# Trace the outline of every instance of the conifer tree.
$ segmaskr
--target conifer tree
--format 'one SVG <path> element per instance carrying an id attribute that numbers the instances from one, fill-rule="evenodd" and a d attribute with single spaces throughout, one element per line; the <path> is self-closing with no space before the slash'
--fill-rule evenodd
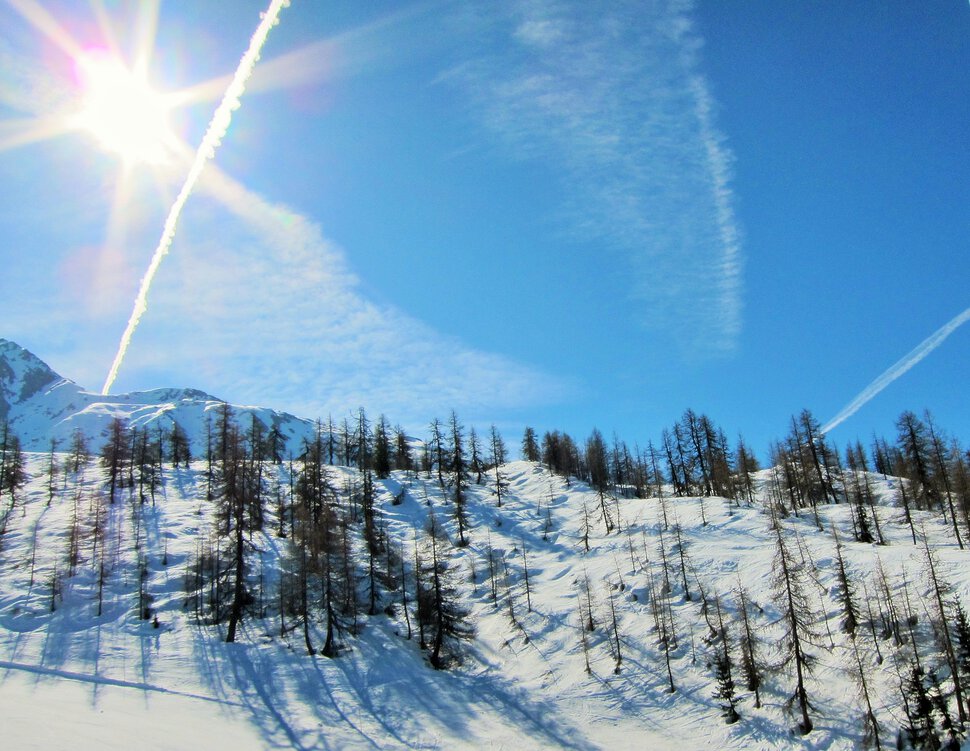
<path id="1" fill-rule="evenodd" d="M 684 599 L 688 601 L 692 600 L 691 593 L 689 587 L 687 573 L 687 559 L 686 544 L 682 536 L 682 529 L 679 521 L 675 521 L 673 527 L 675 542 L 675 551 L 678 557 L 682 583 Z"/>
<path id="2" fill-rule="evenodd" d="M 900 685 L 907 722 L 905 727 L 906 739 L 912 749 L 929 749 L 935 751 L 941 748 L 940 740 L 937 734 L 934 713 L 934 706 L 927 687 L 927 679 L 917 657 L 904 681 Z"/>
<path id="3" fill-rule="evenodd" d="M 611 589 L 609 595 L 610 611 L 611 617 L 613 637 L 615 645 L 615 663 L 614 674 L 621 674 L 622 657 L 621 642 L 616 611 L 614 594 Z"/>
<path id="4" fill-rule="evenodd" d="M 589 645 L 586 633 L 585 618 L 582 606 L 582 602 L 577 592 L 577 600 L 579 620 L 579 627 L 581 647 L 584 655 L 585 665 L 585 670 L 588 676 L 592 674 L 592 670 L 589 658 Z"/>
<path id="5" fill-rule="evenodd" d="M 274 419 L 273 423 L 268 431 L 265 442 L 265 453 L 267 459 L 277 466 L 282 466 L 286 452 L 286 441 L 280 429 L 279 423 Z"/>
<path id="6" fill-rule="evenodd" d="M 859 646 L 858 640 L 853 639 L 851 645 L 853 660 L 853 675 L 858 684 L 865 707 L 863 718 L 863 727 L 864 731 L 863 742 L 867 746 L 871 743 L 877 751 L 881 751 L 880 725 L 873 706 L 867 668 L 863 662 Z"/>
<path id="7" fill-rule="evenodd" d="M 414 459 L 409 440 L 402 427 L 398 425 L 395 429 L 395 446 L 394 457 L 395 467 L 400 470 L 410 473 L 414 471 Z"/>
<path id="8" fill-rule="evenodd" d="M 57 439 L 51 438 L 49 444 L 49 448 L 47 470 L 47 489 L 48 493 L 47 506 L 50 506 L 55 495 L 57 482 L 58 468 L 56 452 L 58 444 Z"/>
<path id="9" fill-rule="evenodd" d="M 319 422 L 313 439 L 305 441 L 302 464 L 295 486 L 297 509 L 294 537 L 297 543 L 306 550 L 306 565 L 309 572 L 308 578 L 319 582 L 320 604 L 324 612 L 326 627 L 325 643 L 320 653 L 329 658 L 337 656 L 337 631 L 339 627 L 337 611 L 341 601 L 341 590 L 353 586 L 353 582 L 344 582 L 344 549 L 341 538 L 341 529 L 346 527 L 346 523 L 337 505 L 337 500 L 323 459 L 326 452 L 322 426 Z"/>
<path id="10" fill-rule="evenodd" d="M 733 493 L 733 497 L 743 499 L 749 506 L 754 500 L 754 475 L 759 469 L 756 456 L 749 450 L 742 437 L 739 436 L 736 453 L 735 489 Z"/>
<path id="11" fill-rule="evenodd" d="M 355 433 L 353 440 L 356 450 L 357 467 L 361 470 L 372 469 L 372 457 L 371 432 L 370 423 L 366 416 L 364 408 L 360 407 L 357 414 Z"/>
<path id="12" fill-rule="evenodd" d="M 468 444 L 469 448 L 469 459 L 468 468 L 470 472 L 475 474 L 475 482 L 478 486 L 483 484 L 483 473 L 485 469 L 485 463 L 482 457 L 482 449 L 481 442 L 474 427 L 472 427 L 469 432 Z"/>
<path id="13" fill-rule="evenodd" d="M 797 426 L 793 417 L 793 436 L 799 449 L 802 464 L 809 464 L 814 471 L 814 482 L 809 484 L 811 498 L 824 502 L 839 503 L 831 478 L 830 468 L 827 459 L 831 453 L 826 444 L 818 422 L 809 410 L 805 409 L 800 413 Z"/>
<path id="14" fill-rule="evenodd" d="M 506 448 L 504 442 L 493 423 L 490 428 L 491 460 L 495 475 L 497 506 L 502 507 L 502 492 L 504 487 L 504 483 L 501 473 L 501 467 L 506 461 Z"/>
<path id="15" fill-rule="evenodd" d="M 940 507 L 939 496 L 931 474 L 932 461 L 932 449 L 926 426 L 913 412 L 905 411 L 899 417 L 896 424 L 898 435 L 898 447 L 905 462 L 906 474 L 911 483 L 911 489 L 917 508 Z"/>
<path id="16" fill-rule="evenodd" d="M 938 431 L 931 416 L 927 410 L 924 415 L 930 442 L 934 476 L 942 487 L 941 496 L 945 498 L 950 519 L 959 548 L 963 549 L 964 545 L 957 520 L 957 514 L 954 506 L 953 493 L 949 467 L 950 459 L 944 440 Z"/>
<path id="17" fill-rule="evenodd" d="M 959 723 L 963 727 L 967 722 L 967 713 L 964 698 L 963 681 L 957 657 L 957 652 L 951 632 L 945 600 L 950 588 L 948 584 L 938 572 L 934 554 L 930 549 L 928 543 L 924 537 L 924 547 L 926 556 L 927 572 L 931 587 L 931 594 L 937 622 L 936 632 L 948 667 L 954 695 Z"/>
<path id="18" fill-rule="evenodd" d="M 671 663 L 671 654 L 677 645 L 677 641 L 673 618 L 673 614 L 670 604 L 670 594 L 669 581 L 666 581 L 666 564 L 661 567 L 665 583 L 661 588 L 654 584 L 652 569 L 648 578 L 648 585 L 650 589 L 650 598 L 652 610 L 660 646 L 664 656 L 665 666 L 668 679 L 668 691 L 673 694 L 676 690 Z"/>
<path id="19" fill-rule="evenodd" d="M 430 425 L 430 434 L 429 441 L 426 447 L 426 455 L 430 462 L 428 469 L 430 478 L 430 472 L 432 468 L 436 469 L 439 487 L 445 488 L 444 472 L 446 471 L 445 445 L 441 422 L 438 418 L 434 418 Z"/>
<path id="20" fill-rule="evenodd" d="M 685 455 L 689 457 L 689 466 L 698 468 L 700 472 L 700 477 L 696 488 L 700 494 L 709 496 L 714 494 L 711 479 L 711 470 L 708 462 L 709 453 L 703 443 L 703 430 L 701 426 L 701 419 L 690 409 L 686 409 L 680 424 L 679 431 L 685 438 L 685 444 L 687 448 Z"/>
<path id="21" fill-rule="evenodd" d="M 606 503 L 606 498 L 610 485 L 610 478 L 605 444 L 601 434 L 595 427 L 586 443 L 586 462 L 590 484 L 597 492 L 600 503 L 601 516 L 607 535 L 614 529 L 614 521 Z"/>
<path id="22" fill-rule="evenodd" d="M 955 723 L 949 709 L 948 700 L 944 693 L 940 680 L 936 672 L 931 670 L 928 674 L 928 678 L 930 689 L 930 699 L 938 716 L 942 748 L 946 751 L 960 751 L 963 729 L 963 723 Z M 945 742 L 941 735 L 946 734 Z"/>
<path id="23" fill-rule="evenodd" d="M 523 459 L 527 461 L 536 462 L 540 461 L 540 451 L 535 431 L 532 427 L 527 426 L 524 431 L 521 447 Z"/>
<path id="24" fill-rule="evenodd" d="M 191 452 L 189 439 L 187 434 L 181 424 L 173 420 L 172 428 L 168 435 L 169 443 L 169 453 L 172 467 L 176 469 L 180 466 L 189 468 L 191 460 Z"/>
<path id="25" fill-rule="evenodd" d="M 717 623 L 717 636 L 719 647 L 715 645 L 713 663 L 716 685 L 715 698 L 721 700 L 722 715 L 727 724 L 733 724 L 740 719 L 736 706 L 737 702 L 736 689 L 733 677 L 733 664 L 730 653 L 728 633 L 724 622 L 719 598 L 715 595 L 714 599 Z"/>
<path id="26" fill-rule="evenodd" d="M 467 463 L 465 456 L 463 428 L 453 410 L 449 421 L 450 443 L 450 466 L 453 477 L 455 512 L 455 519 L 458 525 L 459 545 L 463 547 L 469 544 L 464 534 L 467 524 L 465 491 L 467 483 Z"/>
<path id="27" fill-rule="evenodd" d="M 385 417 L 382 413 L 379 418 L 374 430 L 374 456 L 373 461 L 375 474 L 379 479 L 387 478 L 390 474 L 392 464 L 391 455 L 391 448 L 389 432 L 389 428 Z"/>
<path id="28" fill-rule="evenodd" d="M 247 585 L 247 562 L 245 554 L 248 534 L 253 530 L 253 520 L 259 516 L 253 513 L 253 506 L 259 502 L 256 490 L 256 477 L 252 474 L 245 440 L 229 413 L 226 425 L 220 424 L 220 438 L 219 453 L 221 457 L 219 472 L 218 498 L 219 502 L 218 513 L 226 534 L 230 537 L 232 561 L 230 565 L 230 571 L 233 578 L 229 618 L 226 641 L 234 642 L 237 628 L 244 615 L 244 609 L 252 597 Z"/>
<path id="29" fill-rule="evenodd" d="M 906 478 L 901 477 L 897 479 L 899 490 L 899 499 L 904 511 L 904 518 L 910 529 L 913 542 L 914 545 L 918 545 L 914 522 L 910 506 L 910 494 L 907 493 L 906 488 L 908 481 Z"/>
<path id="30" fill-rule="evenodd" d="M 833 524 L 832 531 L 836 548 L 836 574 L 839 587 L 837 596 L 843 608 L 842 631 L 854 637 L 859 621 L 853 588 L 850 582 L 837 531 Z"/>
<path id="31" fill-rule="evenodd" d="M 109 422 L 107 439 L 101 451 L 101 465 L 107 470 L 110 502 L 115 503 L 117 489 L 122 486 L 126 465 L 131 459 L 131 449 L 129 432 L 127 423 L 124 419 L 115 417 Z"/>
<path id="32" fill-rule="evenodd" d="M 952 624 L 956 662 L 961 678 L 966 682 L 970 682 L 970 620 L 959 599 L 954 599 L 951 604 Z"/>
<path id="33" fill-rule="evenodd" d="M 955 438 L 950 447 L 952 475 L 954 499 L 962 517 L 965 528 L 970 532 L 970 451 L 965 456 Z"/>
<path id="34" fill-rule="evenodd" d="M 383 550 L 383 544 L 377 526 L 375 503 L 375 494 L 371 472 L 369 470 L 364 472 L 361 498 L 364 522 L 364 538 L 367 555 L 369 602 L 368 614 L 374 616 L 378 611 L 378 588 L 377 584 L 378 572 L 378 559 Z"/>
<path id="35" fill-rule="evenodd" d="M 806 684 L 814 659 L 808 649 L 818 637 L 814 627 L 815 611 L 808 597 L 809 573 L 800 557 L 794 555 L 785 539 L 780 521 L 774 520 L 775 550 L 774 565 L 775 577 L 773 582 L 776 606 L 780 613 L 785 635 L 782 642 L 782 665 L 794 666 L 796 684 L 791 703 L 796 704 L 802 720 L 798 723 L 798 732 L 803 735 L 810 733 L 814 726 L 809 714 L 810 706 Z"/>
<path id="36" fill-rule="evenodd" d="M 457 645 L 460 640 L 466 640 L 474 637 L 474 630 L 468 619 L 470 614 L 460 603 L 452 569 L 449 564 L 446 554 L 447 539 L 433 512 L 429 516 L 426 532 L 430 555 L 422 577 L 428 590 L 426 607 L 430 610 L 425 616 L 432 632 L 429 660 L 434 669 L 444 669 L 459 657 Z"/>
<path id="37" fill-rule="evenodd" d="M 4 448 L 0 462 L 2 466 L 2 484 L 0 484 L 0 493 L 6 491 L 10 498 L 10 508 L 12 509 L 16 502 L 17 495 L 22 487 L 26 484 L 29 478 L 26 459 L 22 450 L 20 439 L 16 434 L 10 432 L 4 441 Z"/>
<path id="38" fill-rule="evenodd" d="M 10 428 L 7 420 L 3 419 L 0 423 L 0 498 L 7 489 L 8 481 L 8 470 L 10 463 L 10 457 L 14 444 L 14 435 Z"/>
<path id="39" fill-rule="evenodd" d="M 737 592 L 742 629 L 741 640 L 741 662 L 740 666 L 747 690 L 752 691 L 755 697 L 755 708 L 761 708 L 760 687 L 762 682 L 761 669 L 757 652 L 757 647 L 754 630 L 750 621 L 749 606 L 747 595 L 739 579 Z"/>
<path id="40" fill-rule="evenodd" d="M 89 459 L 89 451 L 87 439 L 80 428 L 75 428 L 72 434 L 65 466 L 72 474 L 77 475 L 84 467 L 87 463 Z"/>

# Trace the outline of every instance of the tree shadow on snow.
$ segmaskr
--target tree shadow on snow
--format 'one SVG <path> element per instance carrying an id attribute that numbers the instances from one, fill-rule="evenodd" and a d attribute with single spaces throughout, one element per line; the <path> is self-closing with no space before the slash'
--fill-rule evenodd
<path id="1" fill-rule="evenodd" d="M 203 628 L 195 636 L 196 665 L 211 690 L 227 704 L 241 704 L 267 748 L 289 749 L 408 748 L 479 747 L 490 742 L 489 732 L 498 724 L 526 747 L 552 747 L 585 751 L 598 748 L 551 703 L 539 700 L 496 675 L 433 671 L 410 645 L 379 633 L 353 641 L 353 651 L 332 660 L 319 656 L 312 657 L 277 640 L 224 644 Z"/>

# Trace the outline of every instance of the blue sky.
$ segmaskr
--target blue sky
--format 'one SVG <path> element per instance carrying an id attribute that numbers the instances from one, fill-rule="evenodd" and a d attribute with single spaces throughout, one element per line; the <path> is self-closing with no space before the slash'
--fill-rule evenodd
<path id="1" fill-rule="evenodd" d="M 691 406 L 762 451 L 786 432 L 789 416 L 807 406 L 825 423 L 895 362 L 968 307 L 970 212 L 970 7 L 965 3 L 839 4 L 752 2 L 334 2 L 296 2 L 282 12 L 220 150 L 187 205 L 114 391 L 188 384 L 232 401 L 339 417 L 363 405 L 417 431 L 454 408 L 468 425 L 498 424 L 516 444 L 524 424 L 586 436 L 593 427 L 644 444 Z M 185 161 L 127 169 L 86 132 L 24 142 L 24 136 L 74 106 L 78 95 L 71 57 L 39 28 L 39 7 L 82 47 L 107 45 L 92 4 L 19 0 L 0 6 L 0 185 L 0 261 L 0 335 L 25 345 L 65 375 L 94 390 L 103 382 L 142 276 L 184 175 Z M 139 3 L 109 3 L 104 12 L 129 63 L 141 40 L 153 40 L 149 72 L 155 88 L 173 92 L 231 75 L 248 43 L 264 1 L 160 3 L 154 35 Z M 935 350 L 831 432 L 836 442 L 892 433 L 901 410 L 930 408 L 941 425 L 965 440 L 970 433 L 967 392 L 970 328 L 960 326 Z M 227 78 L 172 113 L 173 129 L 193 148 L 200 140 Z"/>

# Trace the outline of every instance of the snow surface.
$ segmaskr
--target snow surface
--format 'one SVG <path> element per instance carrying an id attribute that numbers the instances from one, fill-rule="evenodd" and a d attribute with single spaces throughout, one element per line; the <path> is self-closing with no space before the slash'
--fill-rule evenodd
<path id="1" fill-rule="evenodd" d="M 73 477 L 61 476 L 59 494 L 47 508 L 46 455 L 31 456 L 32 481 L 11 515 L 0 548 L 0 704 L 5 748 L 323 748 L 699 749 L 856 748 L 861 737 L 859 697 L 849 676 L 850 643 L 838 629 L 831 534 L 816 532 L 813 519 L 787 519 L 788 534 L 800 533 L 821 572 L 822 588 L 815 594 L 829 624 L 810 691 L 817 729 L 804 739 L 790 734 L 795 721 L 784 706 L 794 684 L 786 673 L 769 678 L 760 711 L 742 689 L 741 723 L 724 725 L 713 690 L 697 587 L 721 594 L 730 610 L 739 577 L 765 613 L 756 620 L 765 656 L 772 660 L 779 631 L 768 587 L 772 571 L 772 536 L 762 506 L 734 508 L 722 499 L 667 499 L 668 512 L 680 522 L 692 566 L 690 602 L 675 583 L 673 607 L 680 640 L 673 654 L 676 693 L 668 693 L 662 654 L 650 613 L 646 570 L 657 569 L 661 508 L 658 499 L 618 499 L 622 532 L 607 535 L 595 519 L 589 554 L 582 551 L 583 504 L 593 513 L 600 500 L 586 485 L 566 483 L 534 463 L 514 462 L 501 468 L 508 486 L 503 507 L 496 507 L 493 482 L 469 489 L 470 546 L 451 551 L 478 632 L 461 665 L 448 672 L 432 670 L 414 640 L 406 641 L 403 615 L 363 617 L 361 633 L 343 636 L 344 652 L 336 659 L 307 656 L 298 630 L 279 637 L 279 616 L 269 603 L 265 618 L 247 618 L 240 643 L 226 644 L 218 627 L 198 625 L 185 605 L 183 578 L 187 561 L 211 527 L 212 509 L 204 499 L 204 465 L 165 473 L 165 486 L 154 506 L 125 498 L 109 508 L 106 537 L 112 562 L 102 616 L 97 617 L 97 576 L 88 539 L 77 575 L 63 581 L 63 600 L 50 612 L 52 573 L 66 566 L 67 534 L 74 508 Z M 873 577 L 878 557 L 898 588 L 903 574 L 926 603 L 924 552 L 913 545 L 894 508 L 881 508 L 883 527 L 892 544 L 880 548 L 851 542 L 847 506 L 824 507 L 824 525 L 841 529 L 847 563 L 856 575 Z M 409 544 L 431 508 L 456 536 L 447 495 L 433 480 L 395 475 L 379 484 L 379 501 L 393 538 Z M 877 688 L 877 710 L 890 744 L 901 718 L 891 642 L 880 643 L 887 660 L 877 669 L 865 647 Z M 965 557 L 939 520 L 924 522 L 945 576 L 965 600 L 970 582 Z M 249 563 L 270 590 L 289 542 L 272 536 L 272 518 Z M 517 626 L 509 618 L 507 599 L 492 604 L 485 552 L 488 541 L 508 561 Z M 592 583 L 597 630 L 588 634 L 592 674 L 586 674 L 578 624 L 579 582 L 587 575 Z M 138 619 L 137 555 L 147 555 L 150 593 L 160 626 Z M 617 675 L 608 630 L 610 596 L 617 610 L 623 659 Z M 104 487 L 101 470 L 91 464 L 81 478 L 83 507 Z M 526 550 L 533 610 L 527 613 L 522 547 Z M 352 480 L 357 470 L 333 468 L 336 485 Z M 892 482 L 872 475 L 871 480 L 886 498 Z M 141 550 L 134 551 L 135 523 L 140 514 Z M 402 504 L 392 504 L 402 487 L 407 489 Z"/>

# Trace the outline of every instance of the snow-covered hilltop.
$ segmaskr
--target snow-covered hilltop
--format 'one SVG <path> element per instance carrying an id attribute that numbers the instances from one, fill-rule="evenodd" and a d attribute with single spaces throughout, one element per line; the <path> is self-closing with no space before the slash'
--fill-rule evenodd
<path id="1" fill-rule="evenodd" d="M 29 351 L 6 339 L 0 339 L 0 421 L 6 420 L 27 451 L 48 451 L 51 439 L 55 439 L 63 449 L 76 429 L 99 446 L 113 418 L 123 418 L 132 426 L 152 429 L 160 426 L 168 432 L 176 421 L 187 434 L 196 452 L 201 452 L 205 442 L 206 417 L 224 401 L 196 389 L 163 388 L 117 395 L 103 395 L 88 391 L 53 371 L 49 366 Z M 256 417 L 266 430 L 276 427 L 294 453 L 299 451 L 304 439 L 313 435 L 314 426 L 312 421 L 267 408 L 232 405 L 241 422 Z"/>

